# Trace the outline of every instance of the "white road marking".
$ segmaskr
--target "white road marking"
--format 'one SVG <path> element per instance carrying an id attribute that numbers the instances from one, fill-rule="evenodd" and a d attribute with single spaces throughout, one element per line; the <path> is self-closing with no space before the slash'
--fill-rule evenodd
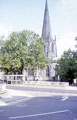
<path id="1" fill-rule="evenodd" d="M 63 96 L 62 99 L 62 101 L 64 101 L 68 99 L 70 97 L 66 96 Z"/>
<path id="2" fill-rule="evenodd" d="M 17 107 L 27 107 L 26 103 L 25 105 L 17 105 Z"/>
<path id="3" fill-rule="evenodd" d="M 24 98 L 11 102 L 8 103 L 8 107 L 10 105 L 12 105 L 24 102 L 25 101 L 27 101 L 33 98 L 31 97 L 29 98 Z"/>
<path id="4" fill-rule="evenodd" d="M 68 112 L 70 110 L 61 110 L 63 111 L 58 111 L 45 113 L 35 114 L 31 115 L 19 116 L 13 117 L 9 117 L 9 119 L 17 119 L 24 118 L 35 117 L 47 115 L 57 114 L 62 113 Z"/>

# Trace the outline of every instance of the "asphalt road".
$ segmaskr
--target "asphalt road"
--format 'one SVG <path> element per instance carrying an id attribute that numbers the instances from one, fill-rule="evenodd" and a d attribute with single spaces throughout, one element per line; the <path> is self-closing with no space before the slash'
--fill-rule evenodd
<path id="1" fill-rule="evenodd" d="M 69 96 L 52 96 L 50 97 L 34 97 L 27 101 L 25 101 L 20 103 L 5 107 L 0 107 L 0 120 L 77 120 L 77 97 L 73 96 L 67 97 Z"/>

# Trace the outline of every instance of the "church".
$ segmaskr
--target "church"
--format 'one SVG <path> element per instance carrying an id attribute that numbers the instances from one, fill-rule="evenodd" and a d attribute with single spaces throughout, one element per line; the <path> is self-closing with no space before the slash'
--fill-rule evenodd
<path id="1" fill-rule="evenodd" d="M 56 63 L 55 59 L 57 56 L 57 49 L 56 40 L 56 36 L 54 40 L 52 37 L 51 26 L 50 22 L 49 13 L 47 0 L 46 1 L 45 9 L 44 16 L 43 24 L 42 33 L 42 37 L 45 43 L 45 52 L 47 57 L 49 58 L 51 62 L 50 66 L 48 66 L 48 67 L 45 74 L 46 75 L 45 78 L 48 77 L 48 80 L 51 80 L 55 78 L 55 70 L 54 70 Z"/>
<path id="2" fill-rule="evenodd" d="M 54 69 L 56 64 L 57 50 L 56 40 L 56 36 L 55 35 L 55 39 L 53 39 L 52 34 L 50 22 L 49 12 L 48 8 L 48 4 L 47 0 L 46 0 L 45 7 L 44 17 L 43 22 L 42 33 L 42 37 L 45 43 L 45 52 L 46 56 L 50 59 L 51 63 L 49 66 L 48 65 L 46 70 L 41 70 L 43 71 L 38 70 L 36 76 L 36 80 L 54 80 L 55 78 L 55 74 L 56 74 Z M 28 79 L 33 79 L 32 76 L 32 75 L 31 71 L 28 71 L 28 75 L 27 73 Z"/>

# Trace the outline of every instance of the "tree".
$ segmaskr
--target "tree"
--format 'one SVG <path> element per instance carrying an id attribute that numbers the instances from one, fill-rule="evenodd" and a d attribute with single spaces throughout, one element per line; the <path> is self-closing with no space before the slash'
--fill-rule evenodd
<path id="1" fill-rule="evenodd" d="M 77 52 L 73 51 L 70 50 L 70 48 L 67 52 L 66 50 L 61 57 L 57 62 L 57 64 L 55 70 L 57 71 L 57 75 L 59 75 L 61 79 L 67 79 L 65 80 L 69 81 L 70 84 L 74 83 L 73 82 L 73 78 L 74 80 L 77 76 L 77 62 L 76 64 L 77 58 Z"/>
<path id="2" fill-rule="evenodd" d="M 37 66 L 39 69 L 43 69 L 48 65 L 49 61 L 47 57 L 45 56 L 44 49 L 44 41 L 38 36 L 40 35 L 34 34 L 36 33 L 29 31 L 25 31 L 25 30 L 21 32 L 14 32 L 8 37 L 8 41 L 7 39 L 4 44 L 0 49 L 0 61 L 1 69 L 5 71 L 5 73 L 10 74 L 12 73 L 17 74 L 15 73 L 19 74 L 23 74 L 22 73 L 24 69 L 32 68 L 32 70 L 36 70 Z"/>
<path id="3" fill-rule="evenodd" d="M 0 62 L 1 66 L 1 70 L 2 68 L 6 73 L 10 74 L 8 73 L 14 72 L 15 75 L 16 72 L 20 72 L 18 73 L 22 72 L 23 66 L 23 61 L 25 60 L 26 50 L 26 45 L 27 47 L 25 36 L 26 38 L 25 34 L 26 36 L 26 31 L 24 31 L 20 33 L 13 32 L 9 37 L 7 41 L 6 39 L 4 46 L 2 47 L 1 48 L 1 64 Z"/>
<path id="4" fill-rule="evenodd" d="M 38 39 L 35 41 L 35 40 L 31 42 L 30 46 L 29 47 L 29 58 L 30 62 L 29 60 L 30 66 L 33 70 L 33 71 L 36 70 L 38 69 L 36 68 L 41 69 L 45 69 L 47 66 L 49 62 L 49 59 L 45 56 L 44 47 L 44 41 L 40 38 Z"/>

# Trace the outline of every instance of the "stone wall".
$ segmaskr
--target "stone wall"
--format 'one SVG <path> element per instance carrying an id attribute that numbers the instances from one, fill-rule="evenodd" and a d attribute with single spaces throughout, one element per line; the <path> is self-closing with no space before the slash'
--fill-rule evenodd
<path id="1" fill-rule="evenodd" d="M 67 82 L 58 82 L 46 81 L 25 81 L 25 85 L 34 85 L 47 86 L 69 86 L 69 83 Z"/>

